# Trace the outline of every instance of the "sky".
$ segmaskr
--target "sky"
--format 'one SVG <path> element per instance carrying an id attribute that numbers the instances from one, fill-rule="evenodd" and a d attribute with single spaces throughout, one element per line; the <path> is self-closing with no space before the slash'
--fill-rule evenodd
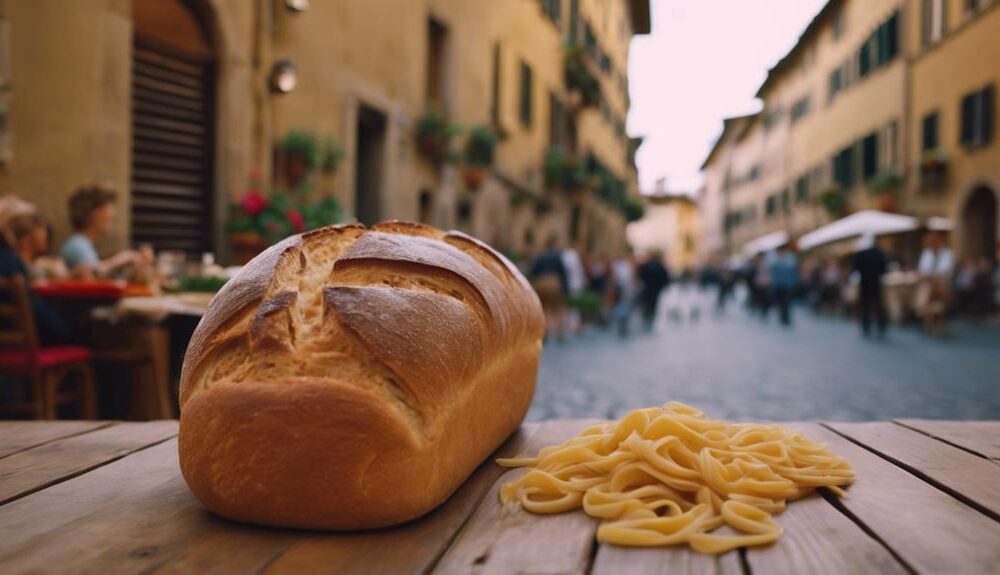
<path id="1" fill-rule="evenodd" d="M 631 47 L 629 71 L 632 106 L 628 120 L 628 132 L 634 136 L 644 136 L 645 140 L 637 155 L 641 191 L 652 192 L 658 178 L 666 177 L 668 191 L 694 193 L 701 184 L 700 166 L 721 130 L 723 118 L 755 112 L 761 107 L 754 95 L 771 67 L 788 52 L 811 19 L 822 7 L 826 0 L 651 0 L 653 32 L 649 35 L 636 37 Z"/>

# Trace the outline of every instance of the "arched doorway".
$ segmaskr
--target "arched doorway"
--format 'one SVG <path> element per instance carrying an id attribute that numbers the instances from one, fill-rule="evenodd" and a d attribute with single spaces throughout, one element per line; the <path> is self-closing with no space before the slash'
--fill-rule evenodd
<path id="1" fill-rule="evenodd" d="M 214 138 L 215 56 L 206 7 L 195 0 L 133 0 L 132 146 L 131 185 L 131 237 L 134 244 L 149 243 L 157 249 L 182 250 L 190 254 L 213 251 L 214 163 Z"/>
<path id="2" fill-rule="evenodd" d="M 982 185 L 973 190 L 966 202 L 962 215 L 962 255 L 967 258 L 977 259 L 984 258 L 994 259 L 996 255 L 997 241 L 997 199 L 995 194 L 989 187 Z"/>

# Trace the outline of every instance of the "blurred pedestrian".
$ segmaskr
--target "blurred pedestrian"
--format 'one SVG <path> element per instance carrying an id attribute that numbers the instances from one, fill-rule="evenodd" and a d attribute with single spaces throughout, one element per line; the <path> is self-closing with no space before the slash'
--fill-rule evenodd
<path id="1" fill-rule="evenodd" d="M 756 254 L 751 261 L 747 273 L 747 281 L 750 294 L 749 299 L 749 303 L 751 311 L 763 318 L 767 317 L 770 305 L 770 286 L 771 282 L 770 277 L 769 267 L 765 262 L 764 254 Z"/>
<path id="2" fill-rule="evenodd" d="M 636 271 L 631 254 L 614 260 L 611 266 L 611 279 L 612 283 L 611 292 L 612 305 L 611 312 L 611 317 L 617 328 L 620 337 L 627 337 L 629 333 L 629 326 L 637 291 L 636 284 Z"/>
<path id="3" fill-rule="evenodd" d="M 597 323 L 606 328 L 612 305 L 611 298 L 611 261 L 606 255 L 599 255 L 588 259 L 587 269 L 588 283 L 588 289 L 598 296 L 598 302 Z"/>
<path id="4" fill-rule="evenodd" d="M 872 319 L 874 315 L 879 336 L 884 336 L 887 328 L 887 319 L 883 297 L 882 280 L 888 269 L 888 258 L 883 250 L 877 244 L 873 235 L 867 234 L 859 239 L 853 262 L 853 270 L 859 274 L 860 283 L 859 298 L 860 319 L 863 335 L 870 336 Z"/>
<path id="5" fill-rule="evenodd" d="M 587 277 L 582 259 L 576 249 L 571 247 L 562 250 L 561 254 L 563 265 L 566 271 L 567 295 L 570 303 L 583 292 L 587 284 Z M 566 318 L 568 329 L 572 332 L 578 332 L 582 327 L 582 317 L 581 310 L 574 305 L 570 305 L 567 311 Z"/>
<path id="6" fill-rule="evenodd" d="M 792 322 L 791 308 L 793 298 L 799 284 L 799 270 L 797 257 L 791 248 L 791 244 L 785 244 L 768 257 L 768 272 L 773 300 L 778 309 L 780 322 L 784 326 L 790 326 Z"/>
<path id="7" fill-rule="evenodd" d="M 546 318 L 547 336 L 554 333 L 558 341 L 563 341 L 568 283 L 567 272 L 562 257 L 562 253 L 557 247 L 557 240 L 553 237 L 547 242 L 546 247 L 537 257 L 533 263 L 529 274 L 532 284 L 542 304 Z"/>
<path id="8" fill-rule="evenodd" d="M 924 239 L 924 248 L 919 259 L 918 268 L 919 283 L 917 295 L 918 307 L 920 311 L 925 332 L 930 333 L 943 332 L 946 328 L 948 305 L 951 297 L 950 282 L 955 266 L 954 254 L 945 244 L 943 236 L 938 232 L 929 232 Z"/>
<path id="9" fill-rule="evenodd" d="M 644 330 L 651 331 L 655 321 L 658 304 L 661 294 L 669 285 L 671 281 L 670 273 L 662 261 L 663 253 L 655 249 L 638 268 L 638 276 L 640 283 L 639 300 Z"/>

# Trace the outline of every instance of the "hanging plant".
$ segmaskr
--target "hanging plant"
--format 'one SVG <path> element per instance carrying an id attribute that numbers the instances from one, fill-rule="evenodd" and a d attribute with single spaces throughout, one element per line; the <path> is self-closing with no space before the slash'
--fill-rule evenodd
<path id="1" fill-rule="evenodd" d="M 465 187 L 471 191 L 477 191 L 485 181 L 488 169 L 493 165 L 495 149 L 498 139 L 496 133 L 488 127 L 481 125 L 477 125 L 469 133 L 464 152 L 464 164 L 462 175 Z"/>
<path id="2" fill-rule="evenodd" d="M 826 210 L 828 214 L 835 217 L 843 214 L 846 207 L 846 202 L 842 190 L 836 186 L 832 186 L 823 190 L 817 197 L 817 202 Z"/>
<path id="3" fill-rule="evenodd" d="M 641 201 L 631 197 L 627 197 L 623 200 L 622 207 L 622 212 L 628 222 L 633 222 L 642 219 L 645 213 L 645 206 Z"/>
<path id="4" fill-rule="evenodd" d="M 450 122 L 444 115 L 439 112 L 432 110 L 427 112 L 417 120 L 415 128 L 415 135 L 418 149 L 421 155 L 433 163 L 439 165 L 456 159 L 456 155 L 452 149 L 452 141 L 461 131 L 459 126 Z"/>
<path id="5" fill-rule="evenodd" d="M 876 195 L 893 193 L 903 185 L 903 177 L 897 172 L 890 170 L 885 170 L 878 173 L 869 181 L 868 188 L 871 193 Z"/>
<path id="6" fill-rule="evenodd" d="M 584 47 L 575 43 L 568 43 L 564 48 L 565 70 L 565 83 L 568 90 L 577 93 L 580 98 L 580 102 L 583 107 L 598 107 L 603 99 L 599 81 L 586 60 L 586 51 Z"/>

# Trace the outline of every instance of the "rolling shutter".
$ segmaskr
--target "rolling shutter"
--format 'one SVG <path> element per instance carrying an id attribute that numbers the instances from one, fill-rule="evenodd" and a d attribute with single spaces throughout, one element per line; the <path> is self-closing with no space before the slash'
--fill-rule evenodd
<path id="1" fill-rule="evenodd" d="M 131 231 L 133 244 L 151 243 L 157 251 L 165 249 L 182 250 L 191 254 L 212 251 L 213 192 L 212 83 L 210 64 L 182 58 L 138 42 L 134 48 L 132 93 L 133 131 L 131 197 Z"/>

